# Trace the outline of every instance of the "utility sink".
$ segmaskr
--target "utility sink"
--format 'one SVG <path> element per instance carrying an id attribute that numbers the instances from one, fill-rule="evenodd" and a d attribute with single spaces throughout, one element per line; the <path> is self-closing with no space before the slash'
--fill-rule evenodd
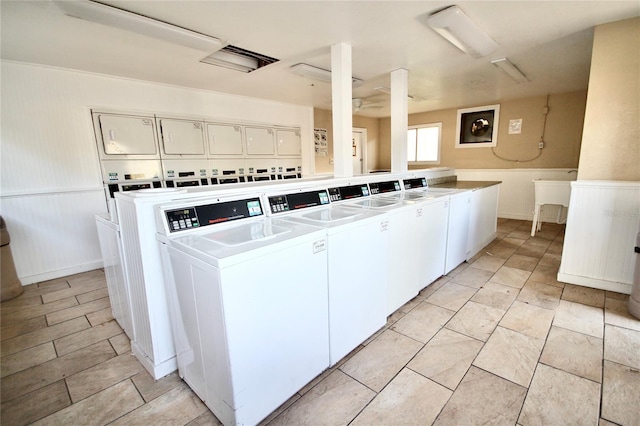
<path id="1" fill-rule="evenodd" d="M 531 236 L 534 236 L 536 231 L 541 229 L 540 212 L 542 205 L 548 204 L 561 205 L 568 209 L 570 200 L 571 186 L 571 181 L 534 180 L 534 194 L 535 204 L 534 217 L 532 227 Z M 560 223 L 560 212 L 559 210 L 557 222 Z"/>

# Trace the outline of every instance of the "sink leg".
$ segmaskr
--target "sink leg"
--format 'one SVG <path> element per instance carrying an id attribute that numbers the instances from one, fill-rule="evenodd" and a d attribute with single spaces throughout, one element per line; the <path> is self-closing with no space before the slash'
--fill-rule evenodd
<path id="1" fill-rule="evenodd" d="M 536 229 L 540 229 L 538 226 L 538 221 L 540 213 L 540 205 L 536 205 L 535 207 L 534 214 L 533 222 L 531 232 L 531 236 L 535 236 Z"/>

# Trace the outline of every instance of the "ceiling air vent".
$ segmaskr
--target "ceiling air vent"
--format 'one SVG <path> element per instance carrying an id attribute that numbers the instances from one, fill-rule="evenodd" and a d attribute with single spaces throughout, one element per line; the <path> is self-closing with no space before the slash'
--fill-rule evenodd
<path id="1" fill-rule="evenodd" d="M 271 57 L 230 45 L 227 46 L 215 52 L 201 60 L 201 62 L 226 68 L 247 73 L 254 71 L 257 69 L 279 61 L 279 60 Z"/>

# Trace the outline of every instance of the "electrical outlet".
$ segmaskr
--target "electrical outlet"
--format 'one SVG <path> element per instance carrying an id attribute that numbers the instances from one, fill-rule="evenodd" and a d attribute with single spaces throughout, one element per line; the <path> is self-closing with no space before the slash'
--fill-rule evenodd
<path id="1" fill-rule="evenodd" d="M 544 147 L 544 142 L 540 141 L 538 145 L 539 149 L 543 149 Z"/>

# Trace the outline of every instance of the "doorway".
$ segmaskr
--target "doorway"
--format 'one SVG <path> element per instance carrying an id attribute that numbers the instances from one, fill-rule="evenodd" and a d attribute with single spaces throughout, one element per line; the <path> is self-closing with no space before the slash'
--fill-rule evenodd
<path id="1" fill-rule="evenodd" d="M 352 137 L 352 154 L 353 174 L 354 176 L 366 174 L 367 173 L 366 160 L 367 130 L 364 128 L 353 128 Z"/>

